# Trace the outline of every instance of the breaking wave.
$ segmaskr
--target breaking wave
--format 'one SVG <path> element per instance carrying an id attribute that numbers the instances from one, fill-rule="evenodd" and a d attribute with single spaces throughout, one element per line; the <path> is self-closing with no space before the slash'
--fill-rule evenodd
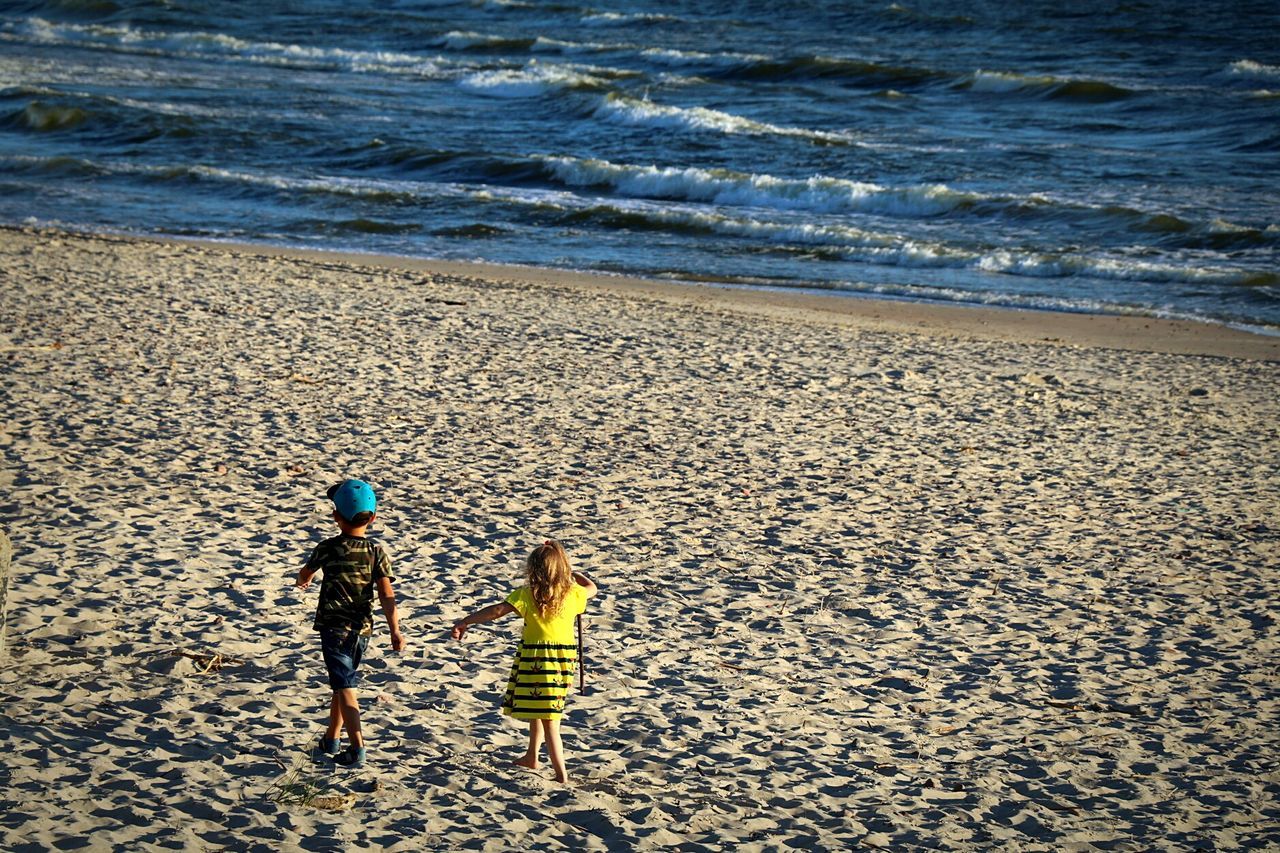
<path id="1" fill-rule="evenodd" d="M 1038 76 L 1013 73 L 979 70 L 956 81 L 956 88 L 982 94 L 999 94 L 1016 93 L 1055 99 L 1095 103 L 1102 103 L 1126 99 L 1135 94 L 1131 89 L 1103 81 L 1078 79 L 1067 79 L 1050 76 Z"/>
<path id="2" fill-rule="evenodd" d="M 464 77 L 458 82 L 461 87 L 472 92 L 490 97 L 515 99 L 540 97 L 561 90 L 605 88 L 607 81 L 591 74 L 555 66 L 544 66 L 532 64 L 523 68 L 477 72 Z"/>
<path id="3" fill-rule="evenodd" d="M 827 143 L 844 143 L 850 141 L 846 135 L 800 128 L 784 127 L 702 107 L 679 107 L 660 104 L 610 92 L 594 111 L 595 117 L 603 120 L 632 125 L 700 130 L 711 130 L 727 133 L 791 136 Z"/>

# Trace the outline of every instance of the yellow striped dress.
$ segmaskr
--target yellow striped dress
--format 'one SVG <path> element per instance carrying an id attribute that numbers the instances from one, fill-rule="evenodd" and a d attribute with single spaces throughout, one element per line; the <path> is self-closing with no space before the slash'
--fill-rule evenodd
<path id="1" fill-rule="evenodd" d="M 575 617 L 584 611 L 588 597 L 585 588 L 575 583 L 568 592 L 559 612 L 545 621 L 538 612 L 528 585 L 517 589 L 506 598 L 524 620 L 521 642 L 515 657 L 502 706 L 503 713 L 521 720 L 560 719 L 564 711 L 565 697 L 572 681 L 577 662 L 577 648 L 574 632 Z"/>

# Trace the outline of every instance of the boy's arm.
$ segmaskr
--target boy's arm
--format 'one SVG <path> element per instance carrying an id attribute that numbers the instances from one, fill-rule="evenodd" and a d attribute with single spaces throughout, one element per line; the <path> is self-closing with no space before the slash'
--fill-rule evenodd
<path id="1" fill-rule="evenodd" d="M 404 637 L 399 628 L 398 621 L 398 616 L 393 588 L 389 578 L 381 577 L 377 583 L 379 600 L 391 635 L 391 644 L 393 652 L 403 650 L 405 643 Z"/>
<path id="2" fill-rule="evenodd" d="M 515 607 L 505 601 L 497 604 L 490 605 L 466 617 L 454 626 L 451 632 L 452 639 L 460 640 L 470 625 L 485 623 L 517 611 Z"/>
<path id="3" fill-rule="evenodd" d="M 579 572 L 574 572 L 572 575 L 574 582 L 585 588 L 586 594 L 588 598 L 594 597 L 598 591 L 597 585 L 585 575 Z"/>
<path id="4" fill-rule="evenodd" d="M 312 567 L 304 566 L 299 572 L 294 586 L 300 589 L 307 589 L 313 577 L 318 570 L 318 567 Z"/>

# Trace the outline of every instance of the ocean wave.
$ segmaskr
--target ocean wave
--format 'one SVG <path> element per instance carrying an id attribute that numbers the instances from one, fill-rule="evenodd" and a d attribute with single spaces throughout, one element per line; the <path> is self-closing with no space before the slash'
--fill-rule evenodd
<path id="1" fill-rule="evenodd" d="M 1237 324 L 1215 314 L 1175 309 L 1166 305 L 1130 304 L 1096 298 L 1011 292 L 999 290 L 987 291 L 922 284 L 840 282 L 825 288 L 836 292 L 895 299 L 938 302 L 1045 311 L 1145 317 L 1227 325 L 1261 334 L 1275 335 L 1279 330 L 1275 326 Z"/>
<path id="2" fill-rule="evenodd" d="M 1224 267 L 1202 267 L 1162 263 L 1126 258 L 1102 257 L 1070 253 L 1040 253 L 1000 250 L 982 255 L 976 269 L 987 272 L 1042 278 L 1058 278 L 1080 276 L 1105 280 L 1134 281 L 1155 283 L 1208 284 L 1236 286 L 1263 286 L 1280 281 L 1280 275 L 1257 271 Z"/>
<path id="3" fill-rule="evenodd" d="M 490 187 L 476 194 L 488 200 L 558 213 L 563 224 L 577 226 L 587 225 L 614 230 L 644 231 L 725 236 L 753 241 L 760 249 L 777 249 L 793 246 L 831 249 L 844 258 L 886 265 L 928 268 L 975 268 L 982 254 L 968 249 L 840 224 L 776 221 L 645 201 L 609 202 L 568 192 L 531 188 L 510 188 Z"/>
<path id="4" fill-rule="evenodd" d="M 1103 81 L 1082 79 L 1061 78 L 1052 76 L 1025 75 L 1016 73 L 979 70 L 961 78 L 954 84 L 956 88 L 982 94 L 1024 93 L 1047 98 L 1099 103 L 1121 100 L 1132 96 L 1135 92 L 1127 88 Z"/>
<path id="5" fill-rule="evenodd" d="M 22 41 L 43 45 L 64 45 L 132 54 L 159 56 L 214 56 L 256 63 L 302 68 L 404 73 L 433 77 L 443 74 L 440 61 L 413 54 L 390 51 L 367 51 L 247 40 L 224 34 L 193 31 L 175 32 L 156 32 L 119 24 L 81 24 L 57 23 L 39 18 L 30 18 L 22 22 L 6 24 L 1 32 L 7 41 Z"/>
<path id="6" fill-rule="evenodd" d="M 1240 60 L 1229 65 L 1229 71 L 1234 74 L 1253 77 L 1274 78 L 1280 78 L 1280 66 L 1264 64 L 1253 60 Z"/>
<path id="7" fill-rule="evenodd" d="M 409 234 L 423 231 L 423 225 L 416 223 L 395 222 L 361 217 L 351 219 L 339 220 L 321 220 L 313 219 L 295 223 L 303 232 L 310 231 L 322 233 L 344 233 L 386 235 Z"/>
<path id="8" fill-rule="evenodd" d="M 850 141 L 847 135 L 806 129 L 780 126 L 756 121 L 728 113 L 701 107 L 678 107 L 660 104 L 615 93 L 604 96 L 594 113 L 595 118 L 618 123 L 642 126 L 717 131 L 722 133 L 785 136 L 798 137 L 826 143 L 846 143 Z"/>
<path id="9" fill-rule="evenodd" d="M 451 31 L 429 42 L 433 47 L 460 52 L 519 52 L 573 55 L 609 52 L 615 48 L 608 45 L 565 41 L 539 35 L 519 36 L 505 36 L 466 31 Z"/>
<path id="10" fill-rule="evenodd" d="M 311 194 L 355 197 L 365 201 L 397 203 L 415 202 L 427 197 L 465 196 L 471 193 L 469 189 L 448 184 L 423 185 L 417 182 L 375 179 L 363 179 L 334 176 L 297 177 L 204 166 L 180 166 L 176 167 L 139 167 L 139 171 L 150 172 L 167 180 L 207 180 L 275 189 L 291 194 Z"/>
<path id="11" fill-rule="evenodd" d="M 641 57 L 652 62 L 670 67 L 704 67 L 708 66 L 726 68 L 770 61 L 768 56 L 756 54 L 746 54 L 729 52 L 715 53 L 656 47 L 635 47 Z"/>
<path id="12" fill-rule="evenodd" d="M 1019 250 L 986 250 L 872 230 L 845 222 L 779 222 L 768 216 L 734 216 L 723 211 L 679 205 L 710 203 L 724 208 L 829 214 L 858 213 L 910 219 L 928 218 L 959 210 L 988 208 L 994 201 L 934 184 L 892 189 L 877 185 L 822 177 L 799 180 L 707 170 L 625 166 L 605 162 L 554 157 L 496 158 L 467 153 L 374 146 L 368 167 L 434 173 L 432 180 L 325 176 L 299 177 L 199 165 L 149 166 L 120 161 L 101 163 L 66 157 L 7 158 L 13 170 L 35 174 L 102 176 L 128 174 L 163 183 L 210 181 L 282 192 L 352 197 L 368 203 L 415 204 L 441 198 L 484 199 L 517 204 L 535 203 L 546 209 L 608 213 L 614 227 L 635 227 L 648 222 L 647 227 L 757 239 L 765 243 L 829 247 L 864 260 L 910 266 L 965 268 L 1032 277 L 1088 276 L 1102 279 L 1264 285 L 1276 283 L 1266 273 L 1222 267 L 1197 267 L 1132 260 L 1100 261 L 1093 255 Z M 1165 227 L 1175 249 L 1248 250 L 1280 242 L 1280 227 L 1250 228 L 1219 220 L 1194 226 L 1169 216 Z M 633 199 L 625 202 L 603 202 L 576 189 L 599 186 Z M 550 177 L 568 187 L 569 191 L 518 186 Z M 1094 210 L 1120 224 L 1133 211 Z"/>
<path id="13" fill-rule="evenodd" d="M 54 0 L 54 2 L 41 4 L 47 6 L 52 5 L 60 11 L 70 12 L 75 14 L 96 15 L 110 15 L 122 11 L 123 7 L 118 3 L 107 0 Z"/>
<path id="14" fill-rule="evenodd" d="M 451 31 L 429 42 L 433 47 L 456 52 L 520 52 L 557 54 L 567 56 L 610 54 L 638 58 L 650 64 L 679 69 L 696 69 L 727 78 L 738 76 L 767 78 L 773 76 L 794 78 L 815 77 L 837 77 L 846 71 L 857 77 L 869 76 L 901 78 L 900 71 L 869 63 L 813 56 L 793 58 L 777 58 L 762 54 L 733 52 L 707 52 L 625 42 L 569 41 L 540 35 L 506 36 L 467 31 Z"/>
<path id="15" fill-rule="evenodd" d="M 1249 153 L 1271 153 L 1280 152 L 1280 131 L 1276 131 L 1273 127 L 1269 133 L 1261 128 L 1251 134 L 1251 138 L 1240 141 L 1230 147 L 1230 151 Z"/>
<path id="16" fill-rule="evenodd" d="M 639 25 L 651 25 L 675 23 L 681 23 L 680 18 L 664 14 L 648 13 L 628 13 L 597 11 L 585 11 L 580 20 L 585 26 L 606 27 L 617 27 Z"/>
<path id="17" fill-rule="evenodd" d="M 607 81 L 599 77 L 564 67 L 532 63 L 522 68 L 485 71 L 469 74 L 459 79 L 459 86 L 469 91 L 490 97 L 518 99 L 539 97 L 555 91 L 570 89 L 599 89 L 607 86 Z"/>
<path id="18" fill-rule="evenodd" d="M 984 249 L 886 232 L 871 231 L 847 225 L 778 221 L 642 202 L 608 203 L 553 191 L 490 191 L 485 194 L 494 200 L 561 211 L 565 223 L 579 227 L 585 223 L 610 229 L 724 236 L 754 241 L 757 249 L 780 250 L 792 247 L 824 249 L 826 257 L 884 266 L 918 269 L 953 269 L 1029 278 L 1064 278 L 1085 277 L 1100 280 L 1263 288 L 1280 284 L 1280 274 L 1220 266 L 1199 266 L 1070 252 L 1017 249 Z"/>
<path id="19" fill-rule="evenodd" d="M 96 177 L 105 174 L 105 170 L 92 161 L 81 158 L 62 155 L 58 156 L 13 155 L 0 158 L 0 169 L 6 172 L 21 174 L 78 178 Z"/>
<path id="20" fill-rule="evenodd" d="M 251 111 L 184 103 L 141 99 L 114 95 L 91 91 L 66 88 L 22 86 L 7 90 L 0 89 L 0 99 L 12 99 L 26 97 L 36 98 L 35 103 L 41 103 L 41 99 L 57 99 L 76 102 L 81 110 L 88 112 L 98 109 L 122 108 L 126 110 L 159 115 L 204 118 L 239 118 L 251 115 Z M 287 114 L 279 113 L 277 118 Z"/>
<path id="21" fill-rule="evenodd" d="M 430 43 L 435 47 L 459 51 L 472 50 L 504 50 L 531 50 L 538 40 L 538 36 L 514 37 L 490 35 L 473 32 L 451 31 Z"/>
<path id="22" fill-rule="evenodd" d="M 750 174 L 721 169 L 683 168 L 618 164 L 601 160 L 560 157 L 540 157 L 553 178 L 569 186 L 601 186 L 628 197 L 693 201 L 733 207 L 753 207 L 835 214 L 857 213 L 904 218 L 928 218 L 956 214 L 1070 222 L 1097 228 L 1154 232 L 1194 240 L 1211 231 L 1207 224 L 1195 224 L 1165 213 L 1153 213 L 1123 206 L 1103 206 L 1043 196 L 997 196 L 952 189 L 944 184 L 926 184 L 892 187 L 819 175 L 804 179 L 781 178 L 765 174 Z"/>
<path id="23" fill-rule="evenodd" d="M 466 225 L 445 227 L 434 229 L 430 232 L 433 236 L 451 238 L 476 239 L 485 239 L 499 236 L 510 232 L 506 229 L 486 223 L 471 223 Z"/>
<path id="24" fill-rule="evenodd" d="M 714 76 L 762 81 L 832 80 L 874 87 L 894 86 L 908 88 L 952 79 L 952 74 L 928 68 L 888 64 L 859 59 L 809 54 L 789 57 L 748 57 L 730 63 L 720 72 L 707 72 Z"/>
<path id="25" fill-rule="evenodd" d="M 952 190 L 943 185 L 923 185 L 894 189 L 875 184 L 818 176 L 802 180 L 780 178 L 768 175 L 738 173 L 731 170 L 622 165 L 600 160 L 588 160 L 564 157 L 542 157 L 541 160 L 554 178 L 570 186 L 605 186 L 627 196 L 707 202 L 725 206 L 755 207 L 835 213 L 851 211 L 913 217 L 938 216 L 977 202 L 981 197 Z"/>
<path id="26" fill-rule="evenodd" d="M 570 191 L 408 180 L 356 179 L 333 176 L 300 177 L 200 166 L 150 166 L 127 162 L 97 163 L 76 158 L 0 157 L 0 171 L 38 175 L 53 174 L 91 178 L 127 174 L 166 184 L 208 181 L 279 191 L 289 196 L 314 194 L 356 198 L 363 202 L 418 205 L 435 200 L 452 199 L 535 208 L 560 218 L 563 225 L 596 227 L 606 231 L 648 231 L 733 238 L 748 241 L 751 251 L 817 250 L 815 257 L 905 269 L 960 270 L 1035 279 L 1089 278 L 1097 280 L 1205 286 L 1245 287 L 1271 293 L 1280 283 L 1280 274 L 1263 270 L 1160 261 L 1068 251 L 980 247 L 833 222 L 821 223 L 779 216 L 738 214 L 648 200 L 608 201 Z M 368 214 L 315 220 L 308 228 L 313 231 L 396 235 L 420 232 L 424 227 L 418 222 Z M 762 185 L 770 201 L 787 200 L 791 210 L 809 211 L 833 188 L 817 185 L 817 196 L 806 199 L 796 183 L 779 196 L 782 185 Z M 501 227 L 475 225 L 445 236 L 473 239 L 500 234 Z M 639 169 L 634 178 L 675 179 L 676 175 L 643 175 Z M 743 187 L 723 187 L 736 202 Z M 587 181 L 588 174 L 575 170 L 573 185 Z M 696 176 L 706 195 L 714 191 L 703 176 Z M 1227 222 L 1218 224 L 1225 233 L 1238 230 Z M 847 196 L 857 184 L 842 188 Z"/>
<path id="27" fill-rule="evenodd" d="M 574 196 L 567 198 L 538 194 L 540 204 L 552 199 L 567 212 L 570 221 L 605 223 L 613 227 L 746 237 L 771 243 L 788 243 L 846 249 L 859 248 L 898 248 L 905 241 L 898 235 L 875 232 L 844 225 L 822 225 L 806 222 L 775 222 L 744 217 L 735 217 L 706 211 L 639 202 L 624 204 L 603 203 Z"/>
<path id="28" fill-rule="evenodd" d="M 1079 277 L 1130 282 L 1200 284 L 1236 287 L 1268 287 L 1280 283 L 1280 275 L 1222 266 L 1194 266 L 1064 252 L 1019 250 L 985 250 L 883 232 L 874 232 L 845 225 L 781 222 L 651 205 L 587 204 L 567 207 L 567 222 L 573 224 L 591 223 L 631 231 L 662 231 L 746 238 L 765 250 L 795 247 L 805 250 L 815 247 L 827 250 L 827 258 L 912 269 L 967 269 L 985 273 L 1034 278 L 1068 278 Z M 548 196 L 539 196 L 539 205 L 548 206 Z"/>
<path id="29" fill-rule="evenodd" d="M 674 68 L 692 68 L 721 78 L 784 79 L 839 79 L 864 80 L 878 85 L 894 82 L 908 84 L 950 78 L 946 73 L 924 69 L 880 64 L 868 61 L 812 55 L 789 57 L 776 57 L 763 54 L 735 52 L 710 52 L 624 42 L 569 41 L 540 35 L 506 36 L 467 31 L 450 31 L 430 41 L 432 47 L 459 52 L 513 52 L 548 53 L 564 55 L 611 54 L 636 57 L 651 64 Z"/>
<path id="30" fill-rule="evenodd" d="M 0 126 L 30 130 L 39 133 L 53 133 L 78 129 L 89 120 L 89 112 L 79 107 L 47 103 L 40 101 L 32 101 L 24 106 L 7 114 L 0 118 Z"/>
<path id="31" fill-rule="evenodd" d="M 204 120 L 222 118 L 226 112 L 189 105 L 141 101 L 130 98 L 81 92 L 49 90 L 46 97 L 32 100 L 8 113 L 0 113 L 0 126 L 41 134 L 69 132 L 91 132 L 96 138 L 141 142 L 164 136 L 186 138 L 197 136 L 210 125 Z"/>

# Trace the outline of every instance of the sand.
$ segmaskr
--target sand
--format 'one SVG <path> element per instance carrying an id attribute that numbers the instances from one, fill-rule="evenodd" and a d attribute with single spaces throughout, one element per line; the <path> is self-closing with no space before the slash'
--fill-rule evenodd
<path id="1" fill-rule="evenodd" d="M 1116 850 L 1277 848 L 1280 834 L 1276 607 L 1280 598 L 1280 366 L 1276 339 L 1193 325 L 743 293 L 523 270 L 0 229 L 0 348 L 6 416 L 0 429 L 0 526 L 13 543 L 0 678 L 0 793 L 5 849 L 255 850 L 788 849 Z M 381 624 L 366 662 L 362 701 L 371 760 L 362 772 L 333 771 L 306 761 L 304 744 L 320 732 L 329 697 L 311 621 L 316 595 L 291 586 L 310 547 L 333 533 L 323 489 L 346 475 L 368 478 L 382 495 L 377 535 L 394 557 L 407 651 L 393 655 Z M 525 733 L 496 712 L 519 623 L 509 618 L 448 641 L 452 621 L 517 586 L 524 554 L 550 536 L 603 588 L 587 615 L 587 691 L 571 693 L 565 731 L 572 785 L 512 767 Z"/>

